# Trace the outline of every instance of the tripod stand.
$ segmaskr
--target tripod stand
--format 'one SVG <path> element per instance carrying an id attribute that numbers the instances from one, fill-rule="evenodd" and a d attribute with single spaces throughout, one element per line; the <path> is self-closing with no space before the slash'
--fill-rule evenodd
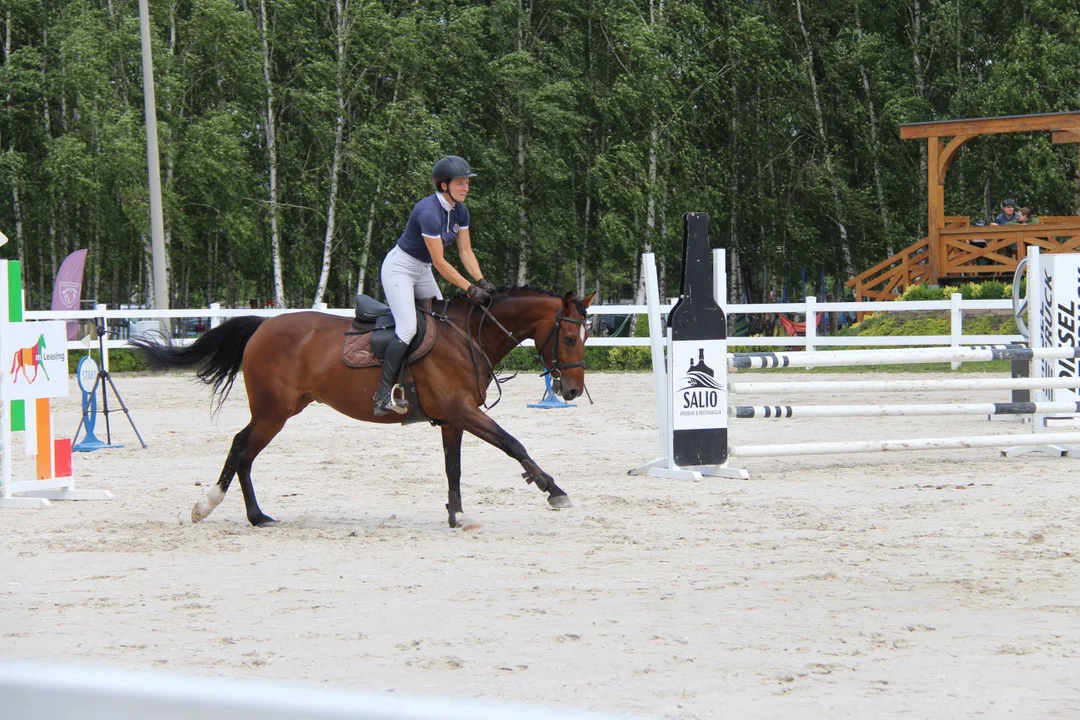
<path id="1" fill-rule="evenodd" d="M 80 431 L 86 427 L 86 436 L 82 443 L 73 443 L 73 450 L 88 451 L 105 448 L 118 448 L 124 446 L 111 444 L 111 436 L 110 413 L 106 383 L 111 389 L 127 418 L 143 449 L 148 447 L 135 424 L 129 410 L 116 387 L 108 370 L 104 368 L 104 340 L 107 330 L 103 319 L 96 327 L 99 347 L 99 355 L 102 359 L 102 365 L 98 366 L 92 387 L 87 391 L 83 385 L 83 376 L 79 375 L 78 380 L 80 387 L 85 393 L 80 423 L 74 435 L 77 440 Z M 100 385 L 106 428 L 106 442 L 102 443 L 94 434 L 96 406 L 96 391 Z"/>

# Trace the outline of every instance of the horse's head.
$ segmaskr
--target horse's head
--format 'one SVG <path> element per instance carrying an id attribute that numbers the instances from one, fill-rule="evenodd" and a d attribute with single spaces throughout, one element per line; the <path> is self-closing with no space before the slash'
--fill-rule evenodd
<path id="1" fill-rule="evenodd" d="M 588 330 L 585 312 L 592 301 L 594 293 L 581 300 L 574 300 L 572 293 L 567 292 L 559 301 L 548 318 L 538 323 L 533 340 L 543 363 L 551 375 L 553 391 L 569 401 L 582 395 L 584 391 L 584 344 L 588 336 Z"/>
<path id="2" fill-rule="evenodd" d="M 37 344 L 39 347 L 44 348 L 46 347 L 46 343 L 44 334 L 42 333 L 39 337 Z"/>

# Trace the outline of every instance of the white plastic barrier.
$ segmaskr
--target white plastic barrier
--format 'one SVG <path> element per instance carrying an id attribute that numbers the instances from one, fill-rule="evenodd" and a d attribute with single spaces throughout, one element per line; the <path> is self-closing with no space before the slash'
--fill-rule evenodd
<path id="1" fill-rule="evenodd" d="M 496 706 L 453 698 L 421 699 L 393 698 L 381 695 L 290 686 L 277 682 L 243 682 L 63 666 L 0 663 L 0 717 L 4 720 L 215 720 L 219 718 L 230 720 L 445 720 L 450 717 L 478 720 L 602 720 L 603 716 L 566 709 L 543 709 L 509 705 Z"/>

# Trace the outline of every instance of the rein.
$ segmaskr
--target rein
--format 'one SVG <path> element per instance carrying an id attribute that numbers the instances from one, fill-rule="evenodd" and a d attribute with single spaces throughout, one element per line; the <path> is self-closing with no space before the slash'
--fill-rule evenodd
<path id="1" fill-rule="evenodd" d="M 477 355 L 481 356 L 498 390 L 498 397 L 493 403 L 484 405 L 484 409 L 489 410 L 496 406 L 502 399 L 502 384 L 517 377 L 517 372 L 507 378 L 501 378 L 482 347 L 480 339 L 484 322 L 487 318 L 512 341 L 515 348 L 522 342 L 497 319 L 492 314 L 487 306 L 479 306 L 484 315 L 479 322 L 475 340 L 472 335 L 472 316 L 478 305 L 470 305 L 466 323 L 469 332 L 462 331 L 447 314 L 449 300 L 443 299 L 443 314 L 430 313 L 432 317 L 446 323 L 469 342 L 471 356 L 473 363 L 478 395 L 483 396 L 480 374 L 480 366 Z M 544 370 L 541 376 L 551 376 L 554 391 L 560 381 L 563 369 L 579 367 L 585 368 L 584 360 L 572 363 L 560 363 L 559 358 L 559 331 L 563 322 L 584 326 L 587 320 L 567 317 L 563 315 L 561 306 L 557 311 L 556 320 L 544 341 L 538 346 L 534 345 L 534 350 Z M 552 362 L 549 366 L 542 353 L 542 348 L 553 340 Z M 587 387 L 582 383 L 590 404 L 594 404 Z"/>

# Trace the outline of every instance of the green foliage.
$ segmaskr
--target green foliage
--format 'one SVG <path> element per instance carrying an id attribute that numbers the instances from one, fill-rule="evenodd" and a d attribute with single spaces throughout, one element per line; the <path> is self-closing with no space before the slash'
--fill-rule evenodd
<path id="1" fill-rule="evenodd" d="M 943 299 L 943 290 L 939 288 L 930 288 L 925 284 L 919 283 L 906 288 L 900 299 L 906 301 L 926 301 L 939 300 Z"/>
<path id="2" fill-rule="evenodd" d="M 985 281 L 977 288 L 976 299 L 989 300 L 1011 298 L 1011 287 L 1002 282 L 994 280 Z"/>
<path id="3" fill-rule="evenodd" d="M 114 349 L 109 351 L 109 370 L 113 373 L 149 371 L 149 368 L 134 351 L 127 349 Z M 68 368 L 69 374 L 74 374 L 81 359 L 87 356 L 88 352 L 80 350 L 73 350 L 68 352 Z M 92 351 L 91 355 L 100 367 L 101 361 L 97 351 Z"/>
<path id="4" fill-rule="evenodd" d="M 927 316 L 923 313 L 878 313 L 867 318 L 862 322 L 841 331 L 840 336 L 896 336 L 949 335 L 951 328 L 949 318 L 943 314 L 937 317 Z M 1006 314 L 989 314 L 973 315 L 967 314 L 964 319 L 963 330 L 965 335 L 1009 335 L 1018 333 L 1013 317 Z"/>
<path id="5" fill-rule="evenodd" d="M 948 286 L 941 288 L 931 288 L 923 284 L 910 285 L 901 296 L 900 300 L 911 301 L 946 300 L 950 299 L 953 293 L 960 293 L 964 299 L 980 299 L 984 300 L 1001 299 L 1012 299 L 1012 285 L 995 280 L 988 280 L 981 283 L 970 282 L 962 284 L 958 287 Z"/>

